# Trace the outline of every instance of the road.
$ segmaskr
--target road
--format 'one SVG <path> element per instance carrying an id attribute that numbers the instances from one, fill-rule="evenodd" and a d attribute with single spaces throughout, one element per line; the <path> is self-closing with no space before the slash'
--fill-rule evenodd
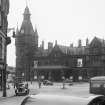
<path id="1" fill-rule="evenodd" d="M 54 83 L 54 86 L 45 86 L 41 85 L 43 86 L 39 89 L 36 90 L 39 91 L 38 95 L 43 94 L 41 95 L 45 95 L 46 93 L 46 97 L 49 98 L 50 95 L 61 96 L 59 97 L 64 96 L 66 97 L 67 95 L 67 97 L 70 96 L 82 97 L 86 97 L 91 95 L 93 94 L 89 94 L 89 84 L 87 83 L 76 83 L 72 86 L 70 86 L 66 84 L 65 89 L 62 89 L 62 83 Z M 42 105 L 43 104 L 44 105 L 44 103 L 48 105 L 49 104 L 44 101 L 38 101 L 40 100 L 36 99 L 37 95 L 31 95 L 31 98 L 28 99 L 25 105 Z M 34 86 L 38 85 L 36 84 L 34 85 L 32 86 Z M 54 104 L 52 101 L 53 104 L 51 105 L 55 105 Z"/>

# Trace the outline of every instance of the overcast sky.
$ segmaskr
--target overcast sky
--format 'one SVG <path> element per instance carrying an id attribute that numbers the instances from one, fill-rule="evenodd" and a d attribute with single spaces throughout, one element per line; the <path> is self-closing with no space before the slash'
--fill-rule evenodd
<path id="1" fill-rule="evenodd" d="M 94 36 L 96 36 L 100 38 L 104 38 L 105 40 L 105 0 L 27 0 L 28 2 L 28 6 L 30 10 L 31 14 L 31 20 L 34 28 L 34 30 L 36 25 L 38 31 L 39 37 L 39 45 L 43 39 L 45 41 L 45 45 L 47 48 L 47 44 L 48 42 L 52 42 L 54 43 L 56 39 L 58 42 L 58 44 L 70 46 L 70 43 L 74 43 L 75 46 L 77 46 L 78 39 L 81 39 L 84 46 L 86 38 L 89 38 L 90 42 L 92 40 Z M 23 19 L 23 13 L 26 6 L 26 0 L 10 0 L 10 11 L 8 17 L 8 21 L 9 27 L 17 27 L 17 23 L 18 23 L 18 27 L 20 27 Z M 8 46 L 8 52 L 7 61 L 8 65 L 13 66 L 15 66 L 15 50 L 14 39 L 12 39 L 12 43 Z M 11 36 L 12 32 L 11 32 L 7 35 Z"/>

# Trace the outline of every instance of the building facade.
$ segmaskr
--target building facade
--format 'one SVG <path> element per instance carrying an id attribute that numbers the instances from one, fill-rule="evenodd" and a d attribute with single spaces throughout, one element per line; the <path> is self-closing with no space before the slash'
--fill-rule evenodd
<path id="1" fill-rule="evenodd" d="M 35 74 L 33 75 L 36 76 L 36 73 L 40 78 L 43 77 L 45 79 L 50 79 L 53 81 L 62 81 L 62 80 L 65 76 L 65 79 L 73 79 L 73 81 L 86 81 L 90 78 L 96 76 L 101 76 L 105 75 L 105 40 L 94 37 L 90 44 L 87 38 L 86 42 L 86 46 L 82 46 L 80 39 L 78 42 L 79 42 L 77 47 L 73 47 L 73 43 L 71 46 L 62 46 L 56 43 L 54 46 L 50 43 L 48 46 L 48 49 L 40 49 L 35 58 L 35 61 L 38 61 L 37 66 L 34 70 Z M 34 80 L 34 77 L 33 78 Z"/>
<path id="2" fill-rule="evenodd" d="M 6 46 L 10 43 L 10 39 L 11 38 L 7 37 L 7 35 L 8 22 L 7 18 L 9 11 L 9 0 L 0 0 L 0 88 L 2 88 L 2 84 L 4 84 L 4 88 L 5 88 L 6 78 Z"/>

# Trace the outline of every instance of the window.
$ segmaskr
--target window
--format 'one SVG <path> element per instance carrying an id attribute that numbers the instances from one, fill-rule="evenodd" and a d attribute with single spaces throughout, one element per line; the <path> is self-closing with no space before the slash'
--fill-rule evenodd
<path id="1" fill-rule="evenodd" d="M 77 61 L 77 67 L 82 67 L 83 66 L 83 62 L 82 58 L 78 58 Z"/>
<path id="2" fill-rule="evenodd" d="M 94 83 L 93 82 L 92 87 L 96 87 L 96 88 L 100 87 L 100 84 L 96 83 Z"/>

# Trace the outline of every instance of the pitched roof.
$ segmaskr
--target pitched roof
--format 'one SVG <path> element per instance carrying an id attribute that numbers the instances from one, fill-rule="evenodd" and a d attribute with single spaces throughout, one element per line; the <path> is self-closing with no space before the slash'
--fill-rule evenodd
<path id="1" fill-rule="evenodd" d="M 64 46 L 58 45 L 61 50 L 64 54 L 76 55 L 81 54 L 85 54 L 86 53 L 85 50 L 85 46 L 78 47 L 74 47 Z"/>
<path id="2" fill-rule="evenodd" d="M 90 45 L 93 43 L 95 43 L 99 42 L 103 48 L 104 46 L 105 48 L 105 40 L 97 37 L 95 36 L 91 42 Z"/>
<path id="3" fill-rule="evenodd" d="M 24 14 L 30 14 L 30 12 L 28 7 L 27 5 L 24 11 Z"/>
<path id="4" fill-rule="evenodd" d="M 30 12 L 28 7 L 26 6 L 24 13 L 24 18 L 20 29 L 20 33 L 23 33 L 27 35 L 31 34 L 32 36 L 34 34 L 34 30 L 30 19 Z"/>
<path id="5" fill-rule="evenodd" d="M 75 55 L 86 54 L 86 46 L 76 47 L 72 47 L 60 45 L 55 45 L 53 49 L 50 51 L 47 49 L 43 49 L 43 51 L 40 47 L 39 50 L 37 53 L 37 55 L 42 56 L 48 56 L 48 53 L 49 55 L 52 51 L 59 50 L 64 54 L 71 55 Z"/>

